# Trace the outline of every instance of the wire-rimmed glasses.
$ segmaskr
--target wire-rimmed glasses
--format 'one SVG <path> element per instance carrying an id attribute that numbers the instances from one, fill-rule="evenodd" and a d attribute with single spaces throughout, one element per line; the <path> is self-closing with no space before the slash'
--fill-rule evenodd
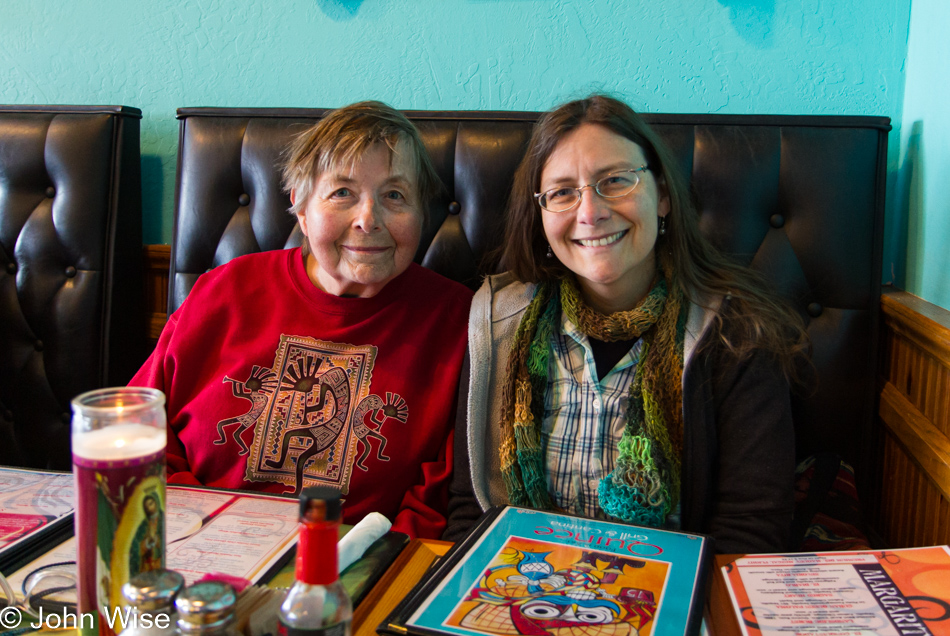
<path id="1" fill-rule="evenodd" d="M 76 563 L 72 561 L 64 561 L 41 566 L 29 573 L 23 582 L 22 588 L 25 598 L 25 606 L 34 612 L 38 612 L 41 606 L 46 613 L 57 613 L 65 610 L 75 613 L 76 605 Z"/>
<path id="2" fill-rule="evenodd" d="M 6 613 L 10 608 L 21 616 L 20 627 L 11 627 L 12 623 L 8 622 L 11 615 L 7 613 L 7 620 L 0 627 L 7 627 L 9 632 L 16 633 L 24 627 L 22 619 L 23 613 L 35 619 L 40 617 L 41 608 L 46 614 L 65 612 L 76 614 L 76 567 L 74 561 L 44 564 L 31 572 L 22 580 L 20 594 L 16 591 L 2 574 L 0 574 L 0 589 L 3 593 L 0 606 Z"/>
<path id="3" fill-rule="evenodd" d="M 540 205 L 544 210 L 554 213 L 558 213 L 570 211 L 580 203 L 584 189 L 591 188 L 601 197 L 607 199 L 615 199 L 628 195 L 636 189 L 640 182 L 639 173 L 651 169 L 647 164 L 638 168 L 613 172 L 593 183 L 578 187 L 564 186 L 556 187 L 534 195 Z"/>

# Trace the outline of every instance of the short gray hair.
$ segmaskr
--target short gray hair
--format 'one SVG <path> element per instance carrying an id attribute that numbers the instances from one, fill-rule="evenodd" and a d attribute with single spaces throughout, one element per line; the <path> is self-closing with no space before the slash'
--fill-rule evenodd
<path id="1" fill-rule="evenodd" d="M 296 215 L 304 209 L 311 195 L 315 183 L 320 175 L 336 166 L 352 166 L 376 143 L 385 143 L 390 152 L 390 159 L 400 143 L 404 142 L 409 149 L 409 158 L 415 171 L 415 184 L 423 218 L 428 217 L 428 202 L 442 190 L 442 185 L 417 129 L 402 113 L 379 101 L 363 101 L 331 111 L 321 120 L 297 136 L 288 148 L 287 157 L 282 169 L 283 185 L 286 192 L 295 191 L 295 201 L 289 212 Z"/>

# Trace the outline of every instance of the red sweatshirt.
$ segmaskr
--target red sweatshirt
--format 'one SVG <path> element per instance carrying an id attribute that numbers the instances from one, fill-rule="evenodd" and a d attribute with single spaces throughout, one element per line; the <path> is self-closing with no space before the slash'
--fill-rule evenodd
<path id="1" fill-rule="evenodd" d="M 300 248 L 242 256 L 201 276 L 183 305 L 170 317 L 155 351 L 129 384 L 159 388 L 167 395 L 169 482 L 287 493 L 318 484 L 339 488 L 344 496 L 344 523 L 354 523 L 373 510 L 392 519 L 395 529 L 419 537 L 437 538 L 444 527 L 448 485 L 452 464 L 452 429 L 460 370 L 466 347 L 466 332 L 471 290 L 414 264 L 371 299 L 332 296 L 316 288 L 307 277 Z"/>

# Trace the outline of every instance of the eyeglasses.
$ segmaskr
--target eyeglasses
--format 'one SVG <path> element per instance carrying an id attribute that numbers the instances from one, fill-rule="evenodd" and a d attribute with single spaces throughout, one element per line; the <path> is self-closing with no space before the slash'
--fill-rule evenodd
<path id="1" fill-rule="evenodd" d="M 68 610 L 75 612 L 76 602 L 77 577 L 76 562 L 66 561 L 41 566 L 29 573 L 22 583 L 22 587 L 25 597 L 25 604 L 37 613 L 41 606 L 46 613 Z"/>
<path id="2" fill-rule="evenodd" d="M 43 616 L 39 612 L 44 611 L 48 614 L 67 612 L 76 613 L 76 562 L 70 561 L 46 564 L 35 569 L 24 578 L 21 584 L 22 594 L 18 594 L 4 576 L 0 573 L 0 588 L 4 597 L 0 602 L 0 614 L 9 615 L 8 608 L 15 608 L 18 613 L 37 618 Z M 4 621 L 3 627 L 9 627 Z"/>
<path id="3" fill-rule="evenodd" d="M 561 186 L 533 195 L 544 210 L 554 213 L 558 213 L 570 211 L 580 203 L 584 189 L 591 188 L 601 197 L 607 199 L 616 199 L 627 195 L 634 191 L 640 182 L 639 173 L 651 169 L 648 165 L 639 168 L 619 171 L 611 173 L 594 183 L 578 187 Z"/>

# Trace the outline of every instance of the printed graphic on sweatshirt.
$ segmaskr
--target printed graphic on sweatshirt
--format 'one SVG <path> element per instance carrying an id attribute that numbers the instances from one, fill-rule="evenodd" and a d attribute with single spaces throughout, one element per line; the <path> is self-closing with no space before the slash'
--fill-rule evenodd
<path id="1" fill-rule="evenodd" d="M 372 372 L 377 350 L 372 344 L 359 346 L 329 342 L 307 337 L 281 335 L 273 366 L 268 370 L 254 364 L 246 380 L 240 381 L 226 376 L 223 382 L 231 384 L 233 395 L 250 401 L 248 412 L 218 422 L 218 444 L 236 443 L 241 455 L 248 455 L 245 479 L 249 481 L 285 483 L 296 495 L 303 487 L 320 484 L 333 486 L 347 495 L 353 468 L 368 471 L 366 461 L 372 456 L 381 461 L 390 461 L 385 452 L 387 438 L 383 431 L 385 425 L 408 420 L 408 407 L 402 396 L 385 392 L 385 398 L 371 394 Z M 250 427 L 254 428 L 253 441 L 249 449 L 241 438 L 241 432 Z"/>

